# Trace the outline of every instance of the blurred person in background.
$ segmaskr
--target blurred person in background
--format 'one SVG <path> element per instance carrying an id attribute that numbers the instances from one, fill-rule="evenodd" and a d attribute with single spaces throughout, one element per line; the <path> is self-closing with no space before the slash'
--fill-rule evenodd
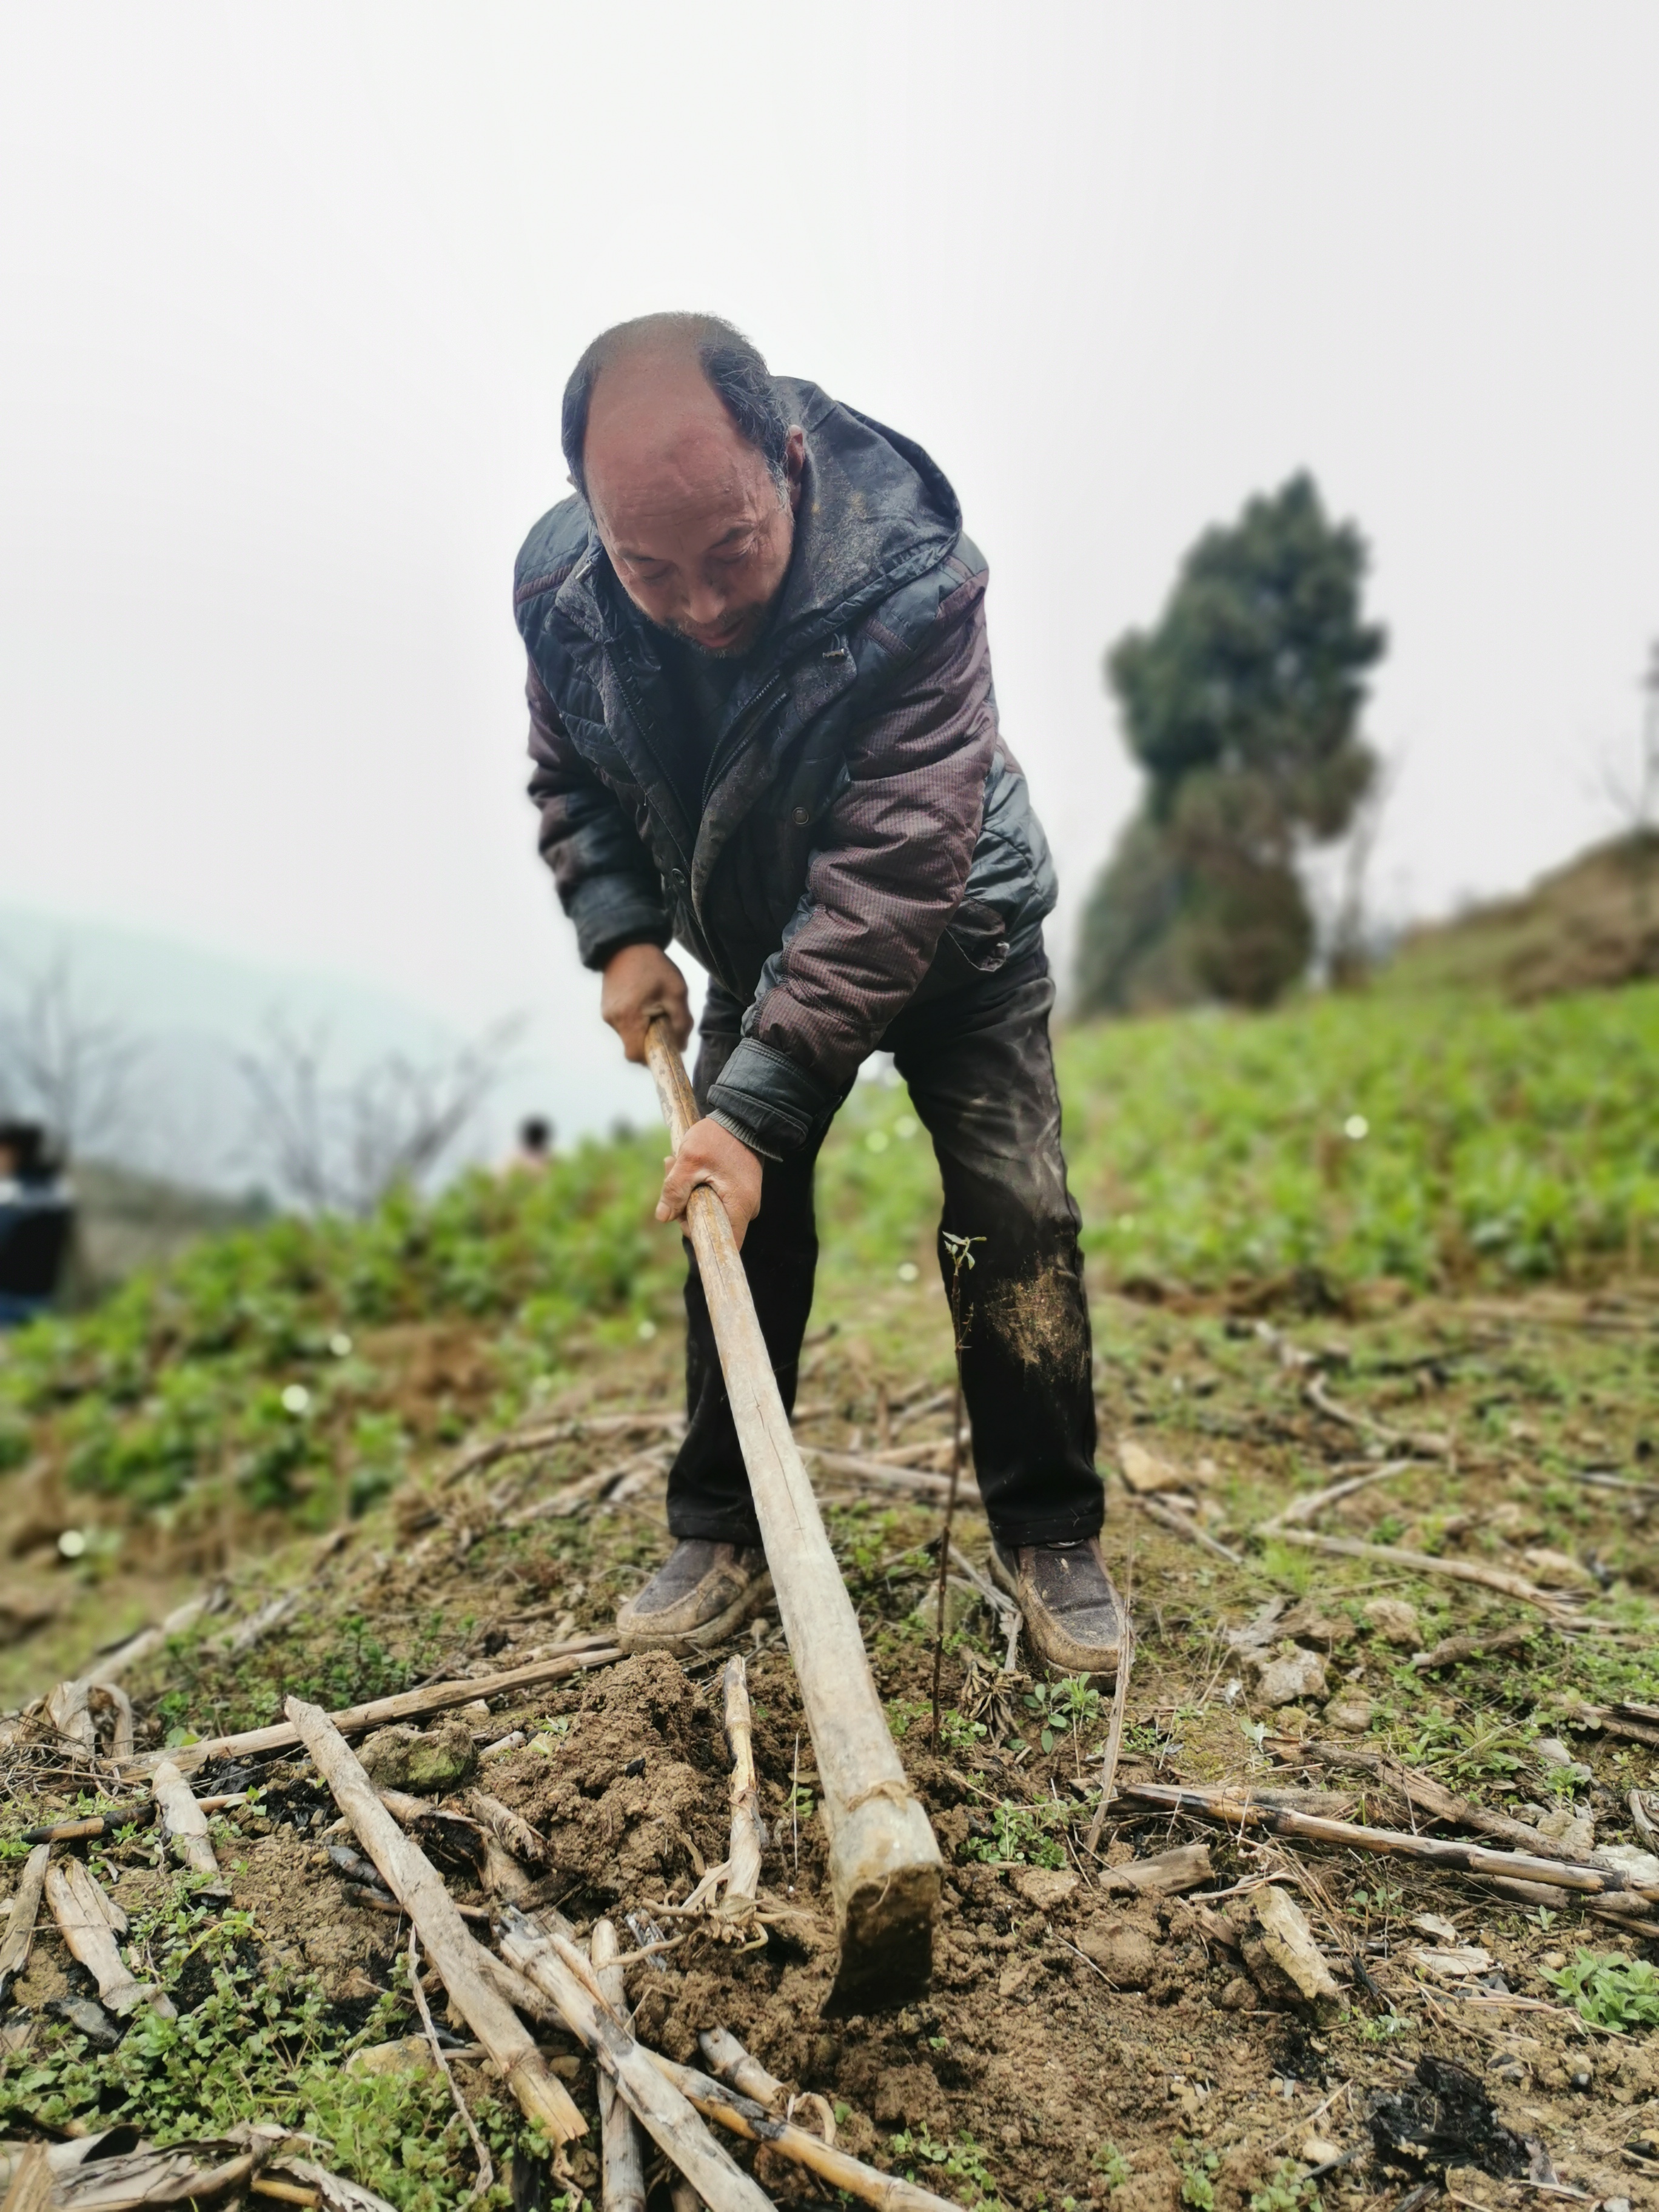
<path id="1" fill-rule="evenodd" d="M 523 1120 L 520 1125 L 516 1148 L 505 1164 L 504 1173 L 538 1176 L 544 1172 L 550 1164 L 555 1132 L 551 1122 L 542 1115 L 531 1115 Z"/>
<path id="2" fill-rule="evenodd" d="M 46 1134 L 40 1124 L 20 1121 L 0 1121 L 0 1328 L 17 1328 L 46 1310 L 58 1289 L 71 1242 L 75 1221 L 73 1194 L 48 1146 Z"/>

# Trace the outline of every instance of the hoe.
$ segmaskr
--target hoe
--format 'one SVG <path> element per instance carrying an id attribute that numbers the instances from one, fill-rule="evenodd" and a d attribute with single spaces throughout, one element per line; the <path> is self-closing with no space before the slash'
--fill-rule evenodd
<path id="1" fill-rule="evenodd" d="M 783 1407 L 727 1214 L 714 1190 L 700 1186 L 690 1194 L 687 1214 L 785 1636 L 793 1658 L 816 1758 L 830 1844 L 830 1871 L 841 1952 L 835 2001 L 846 2008 L 896 2003 L 925 1984 L 931 1966 L 933 1923 L 942 1878 L 941 1859 L 928 1820 L 906 1780 L 872 1676 L 859 1627 Z M 647 1057 L 665 1119 L 677 1147 L 698 1115 L 682 1058 L 659 1017 L 647 1033 Z"/>

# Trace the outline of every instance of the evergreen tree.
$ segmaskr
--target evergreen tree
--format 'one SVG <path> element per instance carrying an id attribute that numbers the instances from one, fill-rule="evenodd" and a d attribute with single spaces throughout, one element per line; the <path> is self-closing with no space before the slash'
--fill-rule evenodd
<path id="1" fill-rule="evenodd" d="M 1364 622 L 1360 602 L 1368 550 L 1354 526 L 1330 522 L 1311 477 L 1300 473 L 1273 495 L 1252 498 L 1236 523 L 1208 530 L 1188 555 L 1156 629 L 1128 633 L 1106 655 L 1106 680 L 1121 704 L 1127 741 L 1148 776 L 1145 801 L 1095 886 L 1084 920 L 1077 980 L 1085 1011 L 1119 1010 L 1208 998 L 1264 1006 L 1307 969 L 1315 933 L 1297 864 L 1304 847 L 1342 835 L 1376 773 L 1376 757 L 1358 733 L 1368 674 L 1384 651 L 1384 631 Z"/>

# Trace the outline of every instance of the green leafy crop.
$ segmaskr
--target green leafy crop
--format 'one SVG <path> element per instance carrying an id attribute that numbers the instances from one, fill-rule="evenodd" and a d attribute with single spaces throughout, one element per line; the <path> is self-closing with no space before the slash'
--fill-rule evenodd
<path id="1" fill-rule="evenodd" d="M 1614 1954 L 1600 1954 L 1581 1947 L 1572 1962 L 1559 1971 L 1544 1970 L 1544 1978 L 1573 2004 L 1582 2018 L 1595 2027 L 1615 2032 L 1659 2027 L 1659 1971 L 1645 1960 L 1629 1960 Z"/>

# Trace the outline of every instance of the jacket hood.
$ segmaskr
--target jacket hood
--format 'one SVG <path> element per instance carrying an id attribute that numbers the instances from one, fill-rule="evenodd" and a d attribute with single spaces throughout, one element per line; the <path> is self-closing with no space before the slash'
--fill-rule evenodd
<path id="1" fill-rule="evenodd" d="M 807 455 L 790 567 L 761 653 L 769 661 L 807 648 L 845 626 L 902 584 L 936 568 L 954 549 L 963 532 L 960 505 L 947 479 L 921 445 L 834 400 L 810 381 L 775 379 L 788 412 L 806 434 Z M 612 642 L 645 623 L 615 575 L 584 500 L 573 495 L 537 524 L 520 556 L 518 599 L 533 597 L 539 581 L 570 562 L 556 593 L 556 611 L 600 643 Z"/>

